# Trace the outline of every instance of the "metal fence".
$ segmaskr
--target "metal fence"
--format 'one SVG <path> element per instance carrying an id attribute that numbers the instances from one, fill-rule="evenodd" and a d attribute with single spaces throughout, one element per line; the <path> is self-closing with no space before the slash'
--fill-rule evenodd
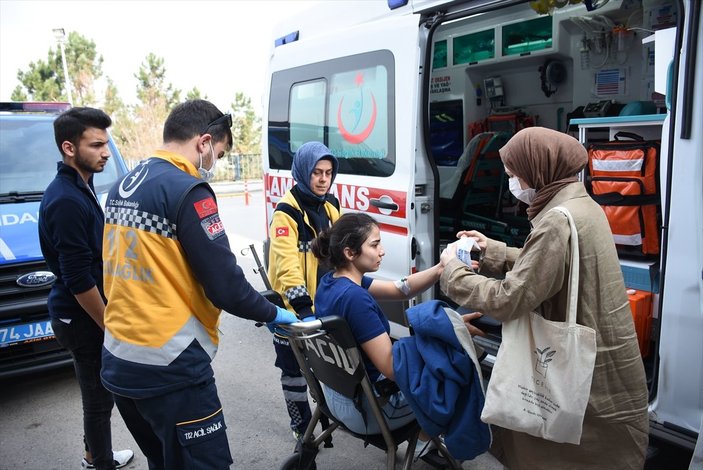
<path id="1" fill-rule="evenodd" d="M 222 159 L 218 160 L 215 173 L 214 182 L 238 181 L 251 180 L 258 180 L 262 179 L 263 171 L 261 158 L 261 154 L 248 154 L 244 155 L 236 154 L 227 154 Z M 131 171 L 140 161 L 131 159 L 126 161 L 127 165 Z"/>

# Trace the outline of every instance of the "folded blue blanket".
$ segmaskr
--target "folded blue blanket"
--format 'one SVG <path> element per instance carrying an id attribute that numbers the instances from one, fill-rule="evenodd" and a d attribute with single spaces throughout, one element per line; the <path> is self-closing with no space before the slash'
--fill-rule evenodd
<path id="1" fill-rule="evenodd" d="M 445 311 L 446 304 L 439 301 L 429 301 L 407 309 L 408 320 L 414 332 L 413 336 L 402 338 L 393 344 L 393 356 L 395 380 L 411 407 L 424 431 L 433 437 L 443 434 L 446 446 L 453 457 L 459 460 L 470 460 L 483 453 L 490 447 L 491 437 L 488 425 L 480 420 L 485 397 L 481 383 L 480 372 L 457 337 L 453 324 L 448 315 L 456 313 L 451 311 Z"/>

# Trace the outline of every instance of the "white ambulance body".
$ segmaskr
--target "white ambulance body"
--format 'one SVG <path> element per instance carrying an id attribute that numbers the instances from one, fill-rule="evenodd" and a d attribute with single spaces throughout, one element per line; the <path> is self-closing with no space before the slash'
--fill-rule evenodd
<path id="1" fill-rule="evenodd" d="M 650 387 L 652 435 L 688 447 L 694 447 L 703 420 L 703 77 L 703 44 L 699 1 L 589 0 L 538 14 L 528 2 L 492 0 L 463 1 L 380 0 L 353 2 L 322 2 L 277 26 L 267 79 L 263 141 L 267 222 L 281 196 L 293 185 L 290 169 L 292 156 L 302 143 L 312 140 L 324 142 L 341 161 L 334 189 L 344 211 L 366 211 L 380 223 L 386 256 L 376 277 L 394 280 L 437 263 L 441 247 L 451 241 L 455 222 L 519 245 L 529 229 L 522 208 L 501 184 L 500 214 L 475 213 L 464 216 L 483 195 L 477 183 L 457 210 L 450 201 L 463 177 L 461 156 L 474 133 L 500 130 L 510 134 L 524 125 L 539 125 L 570 133 L 585 143 L 612 139 L 618 131 L 629 131 L 649 139 L 660 139 L 661 254 L 648 262 L 622 260 L 623 272 L 644 274 L 644 286 L 633 286 L 653 292 L 653 317 L 649 331 L 651 351 L 644 361 Z M 392 324 L 392 336 L 407 335 L 404 304 L 383 304 Z M 500 342 L 499 333 L 490 335 L 483 345 L 494 354 Z M 412 303 L 442 296 L 438 289 L 415 299 Z M 487 169 L 485 182 L 494 174 Z"/>

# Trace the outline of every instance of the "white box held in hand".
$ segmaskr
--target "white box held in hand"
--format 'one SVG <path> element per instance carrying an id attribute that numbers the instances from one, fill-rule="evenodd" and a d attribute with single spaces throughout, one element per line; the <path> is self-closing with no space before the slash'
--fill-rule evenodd
<path id="1" fill-rule="evenodd" d="M 470 255 L 471 251 L 480 251 L 480 248 L 475 238 L 464 236 L 457 241 L 457 256 L 459 259 L 470 267 L 472 266 L 472 260 Z"/>

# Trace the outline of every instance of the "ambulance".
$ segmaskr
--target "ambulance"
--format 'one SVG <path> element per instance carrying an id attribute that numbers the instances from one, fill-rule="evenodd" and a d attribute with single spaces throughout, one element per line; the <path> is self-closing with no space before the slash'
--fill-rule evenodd
<path id="1" fill-rule="evenodd" d="M 363 211 L 378 220 L 386 253 L 378 278 L 394 280 L 437 263 L 442 248 L 455 239 L 457 229 L 474 229 L 518 247 L 529 231 L 524 205 L 511 196 L 497 151 L 512 135 L 524 127 L 538 125 L 571 134 L 590 149 L 623 141 L 656 147 L 656 218 L 654 247 L 642 252 L 642 234 L 614 235 L 633 310 L 649 387 L 651 432 L 654 437 L 692 449 L 699 436 L 703 414 L 703 39 L 701 32 L 701 2 L 670 0 L 538 0 L 530 2 L 503 0 L 378 0 L 354 2 L 321 2 L 274 27 L 264 103 L 263 162 L 267 223 L 280 198 L 292 185 L 291 160 L 299 145 L 312 140 L 324 142 L 341 161 L 334 189 L 344 212 Z M 383 304 L 395 337 L 409 334 L 403 310 L 410 305 L 433 298 L 445 299 L 438 288 L 406 303 Z M 489 352 L 489 367 L 500 343 L 500 326 L 486 320 L 488 335 L 481 343 Z M 596 172 L 581 175 L 590 190 L 596 189 Z M 635 214 L 645 199 L 634 199 Z"/>

